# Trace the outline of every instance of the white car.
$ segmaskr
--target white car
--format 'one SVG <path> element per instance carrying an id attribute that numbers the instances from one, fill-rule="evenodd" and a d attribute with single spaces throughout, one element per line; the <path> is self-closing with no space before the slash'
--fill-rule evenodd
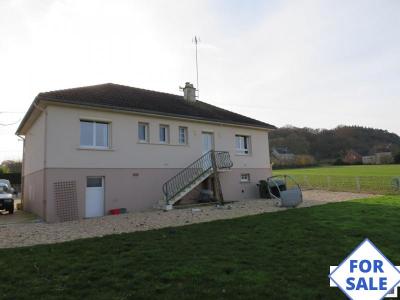
<path id="1" fill-rule="evenodd" d="M 15 190 L 11 187 L 11 185 L 9 181 L 4 179 L 0 179 L 0 210 L 4 210 L 8 211 L 9 215 L 14 213 L 14 202 L 13 195 L 15 194 Z"/>

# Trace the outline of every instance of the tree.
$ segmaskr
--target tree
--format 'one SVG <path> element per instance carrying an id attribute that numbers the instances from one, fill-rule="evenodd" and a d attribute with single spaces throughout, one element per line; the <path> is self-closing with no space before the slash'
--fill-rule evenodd
<path id="1" fill-rule="evenodd" d="M 394 156 L 394 163 L 399 164 L 400 164 L 400 152 L 398 153 Z"/>
<path id="2" fill-rule="evenodd" d="M 20 161 L 6 160 L 1 163 L 0 167 L 4 174 L 5 173 L 21 173 L 22 171 L 22 162 Z"/>

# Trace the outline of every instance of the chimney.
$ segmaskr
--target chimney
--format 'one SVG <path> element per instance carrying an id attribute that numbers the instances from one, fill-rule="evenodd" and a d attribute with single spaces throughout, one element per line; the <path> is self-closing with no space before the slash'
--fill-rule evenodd
<path id="1" fill-rule="evenodd" d="M 184 100 L 191 102 L 195 102 L 196 100 L 196 90 L 193 85 L 189 82 L 186 82 L 185 85 L 184 89 L 183 87 L 184 96 Z"/>

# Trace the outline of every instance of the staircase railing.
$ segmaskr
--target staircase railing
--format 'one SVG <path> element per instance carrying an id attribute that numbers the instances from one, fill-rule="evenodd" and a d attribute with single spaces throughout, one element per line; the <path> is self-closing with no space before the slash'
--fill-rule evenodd
<path id="1" fill-rule="evenodd" d="M 182 170 L 177 174 L 164 183 L 162 188 L 166 200 L 166 204 L 169 204 L 169 201 L 187 187 L 194 183 L 195 181 L 206 173 L 213 169 L 213 157 L 215 157 L 215 164 L 218 169 L 224 169 L 231 168 L 233 164 L 230 158 L 229 152 L 225 151 L 219 151 L 211 150 Z"/>

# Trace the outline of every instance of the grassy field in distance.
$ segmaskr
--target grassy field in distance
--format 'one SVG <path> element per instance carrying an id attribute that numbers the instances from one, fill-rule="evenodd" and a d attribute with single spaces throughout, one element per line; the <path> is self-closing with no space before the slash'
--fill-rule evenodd
<path id="1" fill-rule="evenodd" d="M 400 165 L 356 165 L 354 166 L 338 166 L 320 167 L 296 169 L 273 170 L 273 175 L 280 175 L 287 174 L 292 176 L 299 184 L 304 189 L 316 189 L 336 191 L 361 192 L 379 194 L 400 194 Z"/>
<path id="2" fill-rule="evenodd" d="M 293 175 L 311 175 L 334 176 L 390 176 L 395 177 L 400 176 L 400 165 L 355 165 L 353 166 L 340 166 L 318 167 L 311 168 L 291 169 L 273 170 L 274 175 L 286 174 Z"/>

